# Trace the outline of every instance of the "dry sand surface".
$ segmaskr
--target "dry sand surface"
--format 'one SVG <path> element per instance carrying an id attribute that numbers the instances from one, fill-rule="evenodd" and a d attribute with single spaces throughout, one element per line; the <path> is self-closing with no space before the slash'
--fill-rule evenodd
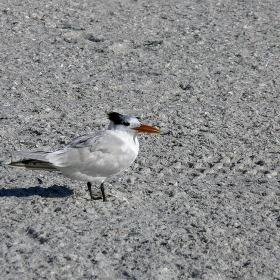
<path id="1" fill-rule="evenodd" d="M 0 279 L 280 279 L 280 149 L 279 80 L 280 4 L 279 0 L 233 1 L 208 0 L 194 1 L 134 1 L 46 0 L 38 1 L 2 0 L 0 4 L 0 77 L 1 81 L 0 118 L 0 157 L 7 160 L 9 150 L 36 150 L 51 151 L 59 148 L 77 136 L 107 128 L 108 122 L 106 113 L 112 111 L 141 117 L 143 122 L 159 127 L 162 131 L 162 135 L 139 135 L 140 153 L 135 163 L 125 172 L 109 179 L 105 184 L 106 192 L 112 196 L 107 203 L 90 200 L 85 183 L 70 180 L 57 173 L 19 170 L 8 167 L 0 168 L 0 253 Z"/>

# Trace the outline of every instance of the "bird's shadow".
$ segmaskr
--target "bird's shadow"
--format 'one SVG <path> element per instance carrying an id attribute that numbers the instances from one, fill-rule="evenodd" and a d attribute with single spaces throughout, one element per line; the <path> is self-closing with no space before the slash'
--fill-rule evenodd
<path id="1" fill-rule="evenodd" d="M 16 188 L 10 189 L 4 188 L 0 189 L 0 197 L 13 197 L 11 196 L 18 197 L 26 197 L 38 195 L 38 196 L 52 198 L 61 198 L 73 195 L 74 191 L 70 189 L 65 186 L 63 186 L 53 185 L 53 186 L 46 188 L 45 188 L 38 186 L 27 188 Z"/>

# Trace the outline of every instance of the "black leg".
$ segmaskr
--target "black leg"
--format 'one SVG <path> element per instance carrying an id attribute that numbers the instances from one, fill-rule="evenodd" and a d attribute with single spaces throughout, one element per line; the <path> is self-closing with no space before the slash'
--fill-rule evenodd
<path id="1" fill-rule="evenodd" d="M 94 197 L 92 193 L 91 186 L 92 186 L 90 182 L 87 182 L 88 190 L 90 194 L 91 199 L 94 199 Z"/>
<path id="2" fill-rule="evenodd" d="M 100 186 L 103 199 L 104 202 L 108 200 L 107 199 L 105 194 L 104 183 L 102 183 L 101 186 Z"/>
<path id="3" fill-rule="evenodd" d="M 93 195 L 91 187 L 93 185 L 89 182 L 87 182 L 88 190 L 90 194 L 91 199 L 94 200 L 98 200 L 102 198 L 103 198 L 103 201 L 107 201 L 105 194 L 105 193 L 103 182 L 100 187 L 101 188 L 102 196 L 103 197 L 98 196 L 96 197 Z"/>

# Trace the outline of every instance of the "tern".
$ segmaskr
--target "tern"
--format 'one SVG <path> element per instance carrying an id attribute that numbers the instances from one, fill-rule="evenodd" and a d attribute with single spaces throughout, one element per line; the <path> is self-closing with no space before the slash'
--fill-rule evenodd
<path id="1" fill-rule="evenodd" d="M 11 160 L 6 165 L 18 168 L 36 170 L 59 171 L 66 177 L 80 181 L 87 181 L 87 185 L 91 199 L 98 199 L 102 197 L 95 197 L 92 192 L 91 183 L 100 184 L 103 201 L 107 201 L 104 188 L 104 181 L 108 178 L 119 173 L 129 167 L 135 160 L 139 151 L 139 143 L 137 138 L 137 134 L 142 132 L 149 133 L 160 133 L 160 129 L 146 124 L 142 124 L 135 116 L 123 115 L 116 112 L 110 112 L 108 116 L 110 123 L 107 130 L 100 131 L 75 138 L 63 148 L 53 152 L 45 152 L 39 151 L 35 152 L 27 151 L 15 151 L 9 153 L 14 157 L 20 158 L 19 162 Z"/>

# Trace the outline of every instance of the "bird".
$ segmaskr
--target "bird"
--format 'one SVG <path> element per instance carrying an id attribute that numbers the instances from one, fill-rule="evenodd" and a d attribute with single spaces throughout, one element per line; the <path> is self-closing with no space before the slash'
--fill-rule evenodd
<path id="1" fill-rule="evenodd" d="M 139 143 L 137 137 L 138 133 L 160 133 L 161 131 L 156 127 L 141 123 L 138 118 L 128 115 L 123 115 L 116 112 L 111 112 L 107 114 L 110 121 L 108 128 L 105 130 L 85 135 L 75 138 L 64 147 L 53 152 L 35 151 L 17 151 L 9 152 L 13 158 L 4 164 L 13 167 L 31 170 L 61 171 L 64 176 L 74 180 L 82 181 L 86 181 L 91 200 L 100 199 L 107 200 L 104 187 L 104 181 L 108 178 L 121 172 L 129 167 L 135 160 L 139 151 Z M 92 183 L 100 184 L 101 196 L 99 197 L 94 196 L 92 192 Z M 16 157 L 21 160 L 12 160 Z"/>

